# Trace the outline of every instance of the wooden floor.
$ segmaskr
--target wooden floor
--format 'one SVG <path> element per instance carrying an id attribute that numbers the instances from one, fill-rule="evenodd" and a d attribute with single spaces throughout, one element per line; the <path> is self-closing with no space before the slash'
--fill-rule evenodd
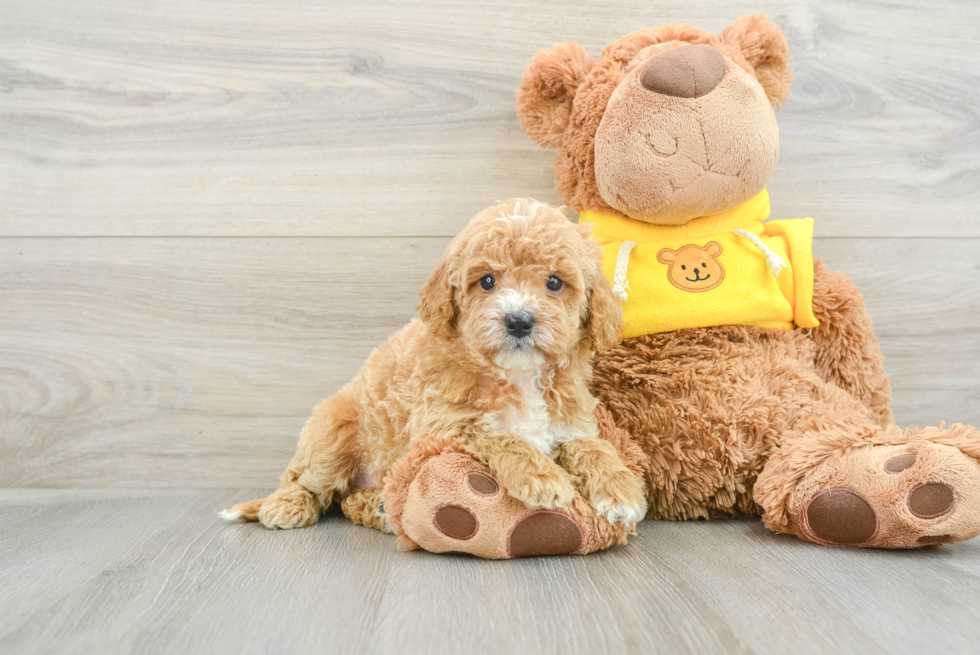
<path id="1" fill-rule="evenodd" d="M 320 0 L 6 0 L 0 4 L 0 652 L 627 652 L 977 652 L 980 634 L 980 540 L 912 554 L 824 549 L 767 533 L 759 523 L 644 524 L 631 544 L 596 556 L 497 563 L 395 551 L 392 539 L 332 517 L 314 528 L 287 534 L 216 522 L 214 510 L 273 487 L 311 407 L 347 381 L 373 347 L 413 316 L 418 291 L 450 237 L 481 207 L 516 194 L 556 203 L 550 153 L 533 145 L 516 120 L 512 101 L 522 69 L 533 53 L 563 39 L 579 41 L 592 53 L 631 30 L 679 20 L 718 31 L 746 10 L 768 13 L 788 35 L 796 74 L 791 98 L 778 112 L 782 158 L 770 186 L 775 218 L 815 216 L 817 255 L 858 282 L 867 297 L 893 382 L 897 420 L 905 426 L 980 420 L 980 4 L 963 0 L 714 0 L 499 2 L 452 0 L 328 2 Z"/>
<path id="2" fill-rule="evenodd" d="M 256 491 L 127 491 L 11 490 L 0 493 L 0 618 L 0 652 L 145 653 L 565 653 L 976 653 L 980 637 L 980 540 L 925 551 L 889 552 L 824 548 L 767 532 L 759 522 L 687 523 L 645 522 L 629 545 L 591 556 L 490 562 L 469 557 L 396 552 L 393 537 L 351 524 L 337 514 L 308 529 L 276 533 L 254 525 L 229 524 L 216 518 L 213 510 Z"/>

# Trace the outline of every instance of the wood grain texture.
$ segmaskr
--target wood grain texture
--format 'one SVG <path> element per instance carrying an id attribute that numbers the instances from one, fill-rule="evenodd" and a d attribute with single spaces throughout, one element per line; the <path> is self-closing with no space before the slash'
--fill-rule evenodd
<path id="1" fill-rule="evenodd" d="M 496 200 L 520 194 L 556 203 L 549 154 L 524 136 L 513 112 L 513 94 L 529 57 L 559 41 L 576 40 L 592 52 L 632 30 L 678 20 L 718 31 L 745 11 L 768 13 L 788 35 L 796 77 L 791 98 L 779 112 L 782 159 L 770 186 L 775 217 L 815 216 L 817 255 L 858 282 L 867 297 L 893 381 L 897 419 L 907 426 L 959 420 L 980 424 L 980 255 L 980 40 L 980 4 L 963 0 L 703 0 L 555 2 L 242 0 L 7 0 L 0 5 L 0 648 L 2 653 L 723 653 L 975 653 L 980 635 L 980 540 L 913 553 L 822 548 L 767 532 L 759 522 L 643 523 L 629 545 L 592 556 L 499 562 L 395 551 L 393 539 L 331 516 L 310 529 L 281 533 L 216 520 L 214 510 L 273 488 L 311 406 L 349 380 L 373 348 L 413 317 L 418 292 L 447 241 L 475 212 Z"/>
<path id="2" fill-rule="evenodd" d="M 772 653 L 975 653 L 980 631 L 975 612 L 980 603 L 980 540 L 925 551 L 895 552 L 826 548 L 767 532 L 758 521 L 672 523 L 645 521 L 627 546 L 584 557 L 540 558 L 494 562 L 460 556 L 397 552 L 393 537 L 353 525 L 336 514 L 307 529 L 274 533 L 254 524 L 224 523 L 213 511 L 256 490 L 230 491 L 0 491 L 0 548 L 0 651 L 12 653 L 351 653 L 651 653 L 655 654 Z"/>
<path id="3" fill-rule="evenodd" d="M 209 486 L 272 485 L 295 448 L 296 437 L 312 406 L 353 378 L 370 351 L 412 318 L 419 290 L 448 240 L 444 239 L 217 239 L 177 238 L 165 239 L 0 239 L 0 480 L 5 487 Z M 980 290 L 974 241 L 935 239 L 818 239 L 814 251 L 834 268 L 846 269 L 867 295 L 895 388 L 897 418 L 904 425 L 931 425 L 945 419 L 980 424 L 976 364 L 980 357 Z"/>
<path id="4" fill-rule="evenodd" d="M 535 52 L 563 40 L 580 41 L 591 53 L 628 32 L 674 20 L 718 31 L 747 10 L 770 14 L 788 35 L 797 76 L 791 99 L 779 113 L 783 156 L 771 185 L 777 215 L 817 215 L 819 236 L 980 236 L 975 210 L 980 200 L 980 40 L 980 7 L 963 0 L 889 0 L 728 1 L 598 2 L 322 2 L 318 0 L 176 0 L 172 2 L 17 0 L 0 4 L 0 235 L 235 235 L 452 236 L 467 218 L 493 200 L 524 194 L 555 202 L 549 155 L 522 134 L 513 110 L 513 96 L 525 64 Z"/>

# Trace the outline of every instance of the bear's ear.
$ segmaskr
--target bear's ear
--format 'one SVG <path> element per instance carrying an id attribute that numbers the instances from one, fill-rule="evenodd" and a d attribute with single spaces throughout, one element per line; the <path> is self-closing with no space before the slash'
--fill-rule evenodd
<path id="1" fill-rule="evenodd" d="M 541 145 L 548 147 L 558 147 L 569 122 L 573 99 L 576 91 L 596 62 L 580 45 L 564 41 L 548 50 L 539 52 L 534 56 L 524 73 L 517 94 L 517 113 L 523 127 L 529 136 Z"/>
<path id="2" fill-rule="evenodd" d="M 661 263 L 666 264 L 670 264 L 674 262 L 676 258 L 676 251 L 668 248 L 664 248 L 658 252 L 657 256 L 657 260 Z"/>
<path id="3" fill-rule="evenodd" d="M 718 257 L 723 251 L 722 247 L 719 243 L 715 242 L 710 242 L 706 247 L 707 253 L 713 257 Z"/>
<path id="4" fill-rule="evenodd" d="M 755 72 L 755 76 L 765 91 L 771 103 L 777 105 L 787 98 L 792 81 L 792 70 L 789 65 L 789 49 L 785 37 L 777 25 L 763 15 L 746 15 L 739 18 L 724 30 L 722 34 L 723 41 L 738 49 Z"/>

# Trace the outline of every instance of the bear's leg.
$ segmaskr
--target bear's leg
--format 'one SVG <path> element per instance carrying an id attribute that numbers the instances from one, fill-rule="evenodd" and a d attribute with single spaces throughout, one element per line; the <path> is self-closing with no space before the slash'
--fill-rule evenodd
<path id="1" fill-rule="evenodd" d="M 860 401 L 870 410 L 878 425 L 886 427 L 895 423 L 891 407 L 891 391 L 889 379 L 885 372 L 879 343 L 874 333 L 872 321 L 863 297 L 854 283 L 841 273 L 831 271 L 819 261 L 814 264 L 814 286 L 813 309 L 821 325 L 813 329 L 812 336 L 815 346 L 814 362 L 819 374 L 825 381 L 833 383 Z"/>
<path id="2" fill-rule="evenodd" d="M 416 442 L 410 453 L 397 462 L 386 477 L 383 494 L 384 516 L 398 538 L 398 545 L 405 550 L 420 548 L 433 552 L 462 552 L 490 559 L 503 559 L 523 556 L 588 553 L 624 542 L 634 526 L 612 525 L 602 518 L 581 495 L 576 494 L 571 502 L 558 509 L 530 509 L 503 490 L 484 458 L 468 449 L 461 440 L 430 437 Z"/>
<path id="3" fill-rule="evenodd" d="M 768 460 L 754 487 L 755 499 L 764 509 L 763 521 L 773 531 L 791 533 L 819 544 L 891 548 L 912 548 L 971 539 L 980 533 L 980 432 L 961 424 L 903 431 L 894 426 L 883 428 L 875 424 L 862 404 L 834 385 L 828 384 L 817 389 L 813 405 L 801 414 Z"/>

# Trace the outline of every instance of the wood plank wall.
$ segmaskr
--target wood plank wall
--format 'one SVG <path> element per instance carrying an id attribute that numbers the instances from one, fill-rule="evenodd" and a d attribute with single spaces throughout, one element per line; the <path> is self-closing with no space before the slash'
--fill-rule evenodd
<path id="1" fill-rule="evenodd" d="M 629 31 L 670 21 L 687 22 L 717 31 L 746 10 L 769 14 L 789 37 L 796 76 L 791 99 L 779 111 L 783 155 L 770 187 L 776 217 L 815 216 L 817 255 L 861 285 L 876 322 L 894 387 L 896 417 L 904 425 L 927 425 L 946 419 L 980 424 L 980 40 L 949 34 L 980 34 L 980 15 L 967 2 L 834 0 L 546 2 L 317 2 L 313 0 L 176 0 L 169 2 L 22 0 L 0 4 L 0 487 L 272 487 L 312 406 L 350 378 L 373 347 L 413 316 L 418 290 L 450 237 L 481 207 L 515 194 L 560 204 L 552 185 L 551 155 L 521 133 L 512 99 L 525 63 L 538 50 L 573 39 L 592 52 Z"/>

